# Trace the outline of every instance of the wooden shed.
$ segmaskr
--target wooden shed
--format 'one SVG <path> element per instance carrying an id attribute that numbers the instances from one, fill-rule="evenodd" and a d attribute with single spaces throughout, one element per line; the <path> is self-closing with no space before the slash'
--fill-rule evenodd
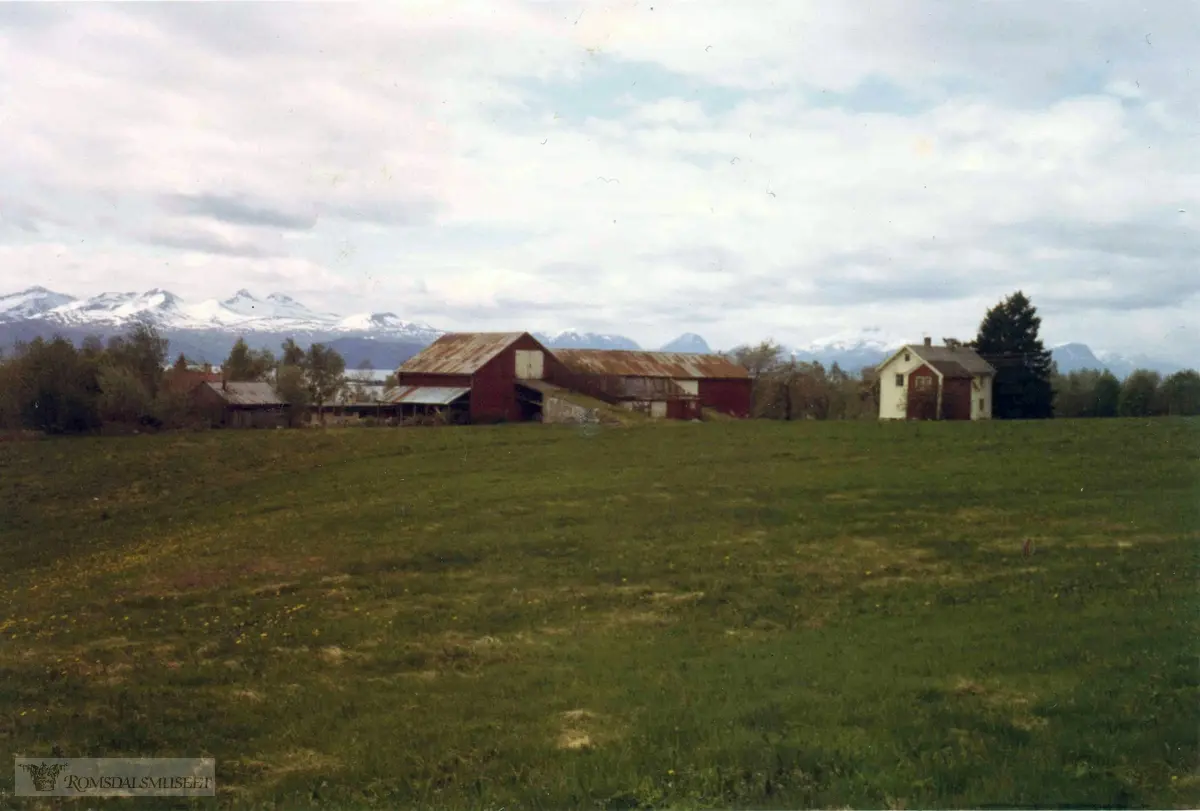
<path id="1" fill-rule="evenodd" d="M 193 389 L 192 396 L 198 413 L 203 414 L 214 426 L 241 428 L 270 428 L 287 426 L 287 403 L 281 399 L 270 383 L 258 381 L 248 382 L 206 382 Z"/>

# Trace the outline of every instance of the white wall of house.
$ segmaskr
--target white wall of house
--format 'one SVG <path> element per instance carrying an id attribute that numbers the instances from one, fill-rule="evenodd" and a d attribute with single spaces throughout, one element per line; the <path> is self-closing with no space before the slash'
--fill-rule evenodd
<path id="1" fill-rule="evenodd" d="M 972 382 L 971 420 L 992 419 L 993 389 L 993 375 L 975 375 Z"/>
<path id="2" fill-rule="evenodd" d="M 880 371 L 880 419 L 907 419 L 908 374 L 925 363 L 915 353 L 907 350 L 897 353 Z"/>

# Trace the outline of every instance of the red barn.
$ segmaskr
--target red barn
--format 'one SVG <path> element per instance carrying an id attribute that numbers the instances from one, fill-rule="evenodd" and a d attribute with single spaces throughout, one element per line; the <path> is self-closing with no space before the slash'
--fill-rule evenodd
<path id="1" fill-rule="evenodd" d="M 557 369 L 557 362 L 552 354 L 528 333 L 451 333 L 441 337 L 422 352 L 406 361 L 397 371 L 398 387 L 385 397 L 395 404 L 463 410 L 473 423 L 515 421 L 531 418 L 531 412 L 522 405 L 517 389 L 518 381 L 549 379 Z"/>
<path id="2" fill-rule="evenodd" d="M 631 408 L 645 410 L 653 416 L 681 419 L 699 418 L 699 408 L 708 408 L 737 417 L 748 417 L 751 409 L 751 381 L 747 370 L 720 355 L 614 350 L 563 349 L 554 351 L 560 365 L 548 379 L 565 387 Z"/>

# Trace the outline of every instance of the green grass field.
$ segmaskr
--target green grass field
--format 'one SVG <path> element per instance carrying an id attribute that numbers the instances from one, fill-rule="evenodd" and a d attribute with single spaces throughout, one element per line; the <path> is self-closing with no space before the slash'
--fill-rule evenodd
<path id="1" fill-rule="evenodd" d="M 222 807 L 621 808 L 652 807 L 1196 807 L 1200 805 L 1197 553 L 1200 536 L 1200 421 L 1161 419 L 972 424 L 718 423 L 623 427 L 500 426 L 496 428 L 231 432 L 0 443 L 0 792 L 11 793 L 10 755 L 215 756 Z M 0 804 L 40 806 L 0 795 Z"/>

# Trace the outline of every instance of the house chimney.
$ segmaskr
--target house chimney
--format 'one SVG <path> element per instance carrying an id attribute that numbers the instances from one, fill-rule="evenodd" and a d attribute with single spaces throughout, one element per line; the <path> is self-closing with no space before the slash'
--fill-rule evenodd
<path id="1" fill-rule="evenodd" d="M 932 345 L 932 338 L 928 336 L 924 338 L 924 346 L 927 347 L 931 347 Z"/>

